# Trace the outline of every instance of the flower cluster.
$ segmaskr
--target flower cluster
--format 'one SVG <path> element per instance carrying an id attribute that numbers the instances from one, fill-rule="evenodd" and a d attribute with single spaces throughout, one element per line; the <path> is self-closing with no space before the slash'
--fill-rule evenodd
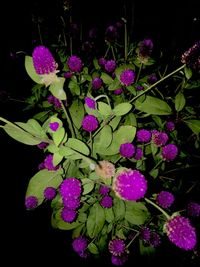
<path id="1" fill-rule="evenodd" d="M 87 258 L 90 254 L 99 255 L 103 252 L 108 252 L 112 265 L 122 265 L 129 260 L 130 247 L 136 239 L 140 241 L 140 251 L 143 255 L 146 247 L 157 248 L 162 243 L 164 234 L 173 245 L 181 249 L 195 251 L 197 244 L 197 234 L 192 219 L 200 216 L 200 203 L 193 199 L 184 207 L 180 206 L 178 190 L 182 183 L 178 182 L 177 170 L 187 168 L 189 163 L 185 163 L 187 158 L 191 159 L 193 154 L 198 158 L 196 150 L 199 146 L 200 121 L 197 115 L 200 106 L 190 105 L 191 97 L 187 99 L 187 88 L 191 92 L 199 83 L 192 79 L 192 72 L 199 70 L 199 41 L 180 57 L 177 62 L 183 65 L 164 76 L 162 66 L 158 66 L 152 56 L 154 45 L 152 39 L 146 39 L 130 44 L 126 41 L 124 54 L 115 52 L 122 47 L 117 44 L 119 36 L 117 25 L 110 25 L 105 32 L 105 38 L 108 48 L 105 56 L 95 55 L 92 62 L 83 61 L 81 51 L 69 55 L 68 50 L 64 51 L 62 46 L 55 51 L 43 45 L 36 46 L 30 56 L 25 56 L 25 66 L 27 73 L 42 92 L 37 100 L 41 102 L 42 109 L 26 122 L 13 123 L 1 117 L 1 121 L 5 124 L 0 127 L 14 139 L 28 145 L 36 146 L 45 159 L 39 165 L 37 172 L 29 181 L 25 198 L 25 207 L 31 211 L 48 200 L 52 208 L 52 224 L 55 228 L 72 231 L 72 248 L 81 258 Z M 187 150 L 187 145 L 191 140 L 195 154 Z M 60 59 L 58 64 L 54 58 L 57 51 Z M 170 86 L 167 85 L 166 79 L 170 79 Z M 194 189 L 190 187 L 187 192 Z"/>

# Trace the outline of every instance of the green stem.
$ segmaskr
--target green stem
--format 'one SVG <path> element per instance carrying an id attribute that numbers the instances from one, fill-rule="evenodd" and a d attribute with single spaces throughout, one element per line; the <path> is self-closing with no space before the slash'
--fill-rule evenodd
<path id="1" fill-rule="evenodd" d="M 148 198 L 144 198 L 146 202 L 150 204 L 160 211 L 167 219 L 170 219 L 170 215 L 168 214 L 160 207 L 149 199 Z"/>
<path id="2" fill-rule="evenodd" d="M 159 166 L 163 161 L 163 159 L 162 159 L 149 171 L 151 172 Z"/>
<path id="3" fill-rule="evenodd" d="M 111 107 L 109 97 L 106 95 L 100 95 L 95 98 L 93 99 L 96 101 L 102 98 L 106 98 L 107 101 L 109 106 Z"/>
<path id="4" fill-rule="evenodd" d="M 138 71 L 136 82 L 136 84 L 138 80 L 143 66 L 143 63 L 141 63 Z"/>
<path id="5" fill-rule="evenodd" d="M 114 51 L 113 46 L 111 44 L 111 49 L 114 61 L 115 60 L 116 60 L 115 54 Z"/>
<path id="6" fill-rule="evenodd" d="M 124 57 L 126 62 L 128 53 L 127 50 L 128 52 L 128 46 L 127 48 L 128 44 L 127 37 L 128 39 L 127 30 L 127 24 L 125 18 L 124 21 Z"/>
<path id="7" fill-rule="evenodd" d="M 70 116 L 67 111 L 62 101 L 60 99 L 60 103 L 62 107 L 62 108 L 67 120 L 69 127 L 70 130 L 73 138 L 74 136 L 76 139 L 76 135 L 73 125 L 73 123 Z"/>
<path id="8" fill-rule="evenodd" d="M 135 234 L 135 235 L 127 245 L 126 248 L 127 250 L 128 248 L 132 243 L 139 235 L 140 233 L 139 232 Z"/>
<path id="9" fill-rule="evenodd" d="M 176 73 L 183 69 L 186 65 L 185 64 L 183 65 L 177 69 L 167 75 L 159 80 L 153 84 L 148 88 L 136 96 L 132 98 L 129 102 L 130 103 L 131 103 L 137 99 L 141 96 L 149 91 L 154 87 L 171 76 Z"/>

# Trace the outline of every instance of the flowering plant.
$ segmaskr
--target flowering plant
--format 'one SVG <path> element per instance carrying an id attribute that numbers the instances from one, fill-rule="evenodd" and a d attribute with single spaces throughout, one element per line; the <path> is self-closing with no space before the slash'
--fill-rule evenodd
<path id="1" fill-rule="evenodd" d="M 72 247 L 80 257 L 87 258 L 90 254 L 99 255 L 105 252 L 109 252 L 112 265 L 123 265 L 128 259 L 131 246 L 137 242 L 141 254 L 152 252 L 165 240 L 181 250 L 197 251 L 197 232 L 193 219 L 200 216 L 200 204 L 193 198 L 182 206 L 177 200 L 181 185 L 177 170 L 192 168 L 191 164 L 200 158 L 198 154 L 200 129 L 199 104 L 195 100 L 195 90 L 200 84 L 198 77 L 200 66 L 200 42 L 196 43 L 178 58 L 179 67 L 172 71 L 171 67 L 160 65 L 152 56 L 154 45 L 150 38 L 128 44 L 126 21 L 120 23 L 125 29 L 125 44 L 119 44 L 118 25 L 108 27 L 105 34 L 106 54 L 101 57 L 94 56 L 83 61 L 81 55 L 68 53 L 62 46 L 48 48 L 43 45 L 36 45 L 31 56 L 25 55 L 25 69 L 35 84 L 32 90 L 32 96 L 27 100 L 30 106 L 37 107 L 37 113 L 26 122 L 11 122 L 1 117 L 1 127 L 9 136 L 22 143 L 38 147 L 44 155 L 44 161 L 39 164 L 39 169 L 29 181 L 25 198 L 25 205 L 28 210 L 34 209 L 45 202 L 49 202 L 52 208 L 51 224 L 55 228 L 72 231 Z M 194 189 L 190 186 L 183 190 L 186 194 Z M 175 59 L 173 65 L 177 64 Z"/>

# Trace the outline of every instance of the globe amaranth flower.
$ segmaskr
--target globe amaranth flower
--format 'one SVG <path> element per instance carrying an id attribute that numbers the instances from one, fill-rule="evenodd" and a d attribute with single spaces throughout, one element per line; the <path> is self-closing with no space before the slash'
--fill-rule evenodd
<path id="1" fill-rule="evenodd" d="M 86 106 L 90 108 L 91 109 L 96 109 L 96 101 L 93 99 L 89 97 L 85 97 L 85 102 Z"/>
<path id="2" fill-rule="evenodd" d="M 103 84 L 103 80 L 101 78 L 97 77 L 96 77 L 92 79 L 92 88 L 96 90 L 101 88 L 102 84 Z"/>
<path id="3" fill-rule="evenodd" d="M 111 261 L 113 265 L 120 266 L 124 265 L 127 261 L 128 259 L 128 255 L 129 254 L 125 253 L 120 256 L 116 256 L 112 255 L 111 257 Z"/>
<path id="4" fill-rule="evenodd" d="M 128 86 L 132 84 L 134 82 L 135 78 L 135 73 L 134 71 L 130 69 L 125 69 L 127 70 L 123 70 L 120 75 L 120 81 L 123 85 Z"/>
<path id="5" fill-rule="evenodd" d="M 119 149 L 120 153 L 121 156 L 126 158 L 130 158 L 133 157 L 133 156 L 135 152 L 135 146 L 131 143 L 123 143 L 125 144 L 121 144 Z"/>
<path id="6" fill-rule="evenodd" d="M 151 137 L 151 132 L 149 130 L 143 129 L 139 129 L 136 133 L 136 137 L 138 142 L 146 143 L 150 141 Z"/>
<path id="7" fill-rule="evenodd" d="M 148 242 L 150 239 L 151 234 L 151 230 L 147 227 L 142 227 L 140 231 L 140 235 L 141 239 L 145 241 L 146 242 Z"/>
<path id="8" fill-rule="evenodd" d="M 189 219 L 185 217 L 178 215 L 174 216 L 173 216 L 165 223 L 164 228 L 165 231 L 170 241 L 178 247 L 185 250 L 191 250 L 195 247 L 197 240 L 196 234 L 196 230 L 191 224 Z"/>
<path id="9" fill-rule="evenodd" d="M 115 238 L 115 239 L 109 241 L 108 248 L 109 252 L 113 255 L 115 256 L 119 256 L 123 254 L 124 252 L 125 254 L 126 249 L 124 240 L 119 238 Z"/>
<path id="10" fill-rule="evenodd" d="M 36 196 L 27 196 L 25 199 L 25 205 L 27 209 L 32 209 L 36 208 L 38 204 L 38 200 Z"/>
<path id="11" fill-rule="evenodd" d="M 148 76 L 147 81 L 150 85 L 155 84 L 153 83 L 157 82 L 158 79 L 157 78 L 156 74 L 152 74 Z"/>
<path id="12" fill-rule="evenodd" d="M 168 133 L 156 131 L 153 132 L 152 130 L 152 142 L 158 147 L 162 146 L 166 144 L 169 138 L 167 134 Z"/>
<path id="13" fill-rule="evenodd" d="M 151 231 L 150 236 L 149 243 L 151 246 L 156 248 L 157 247 L 161 244 L 161 240 L 160 236 L 157 232 Z"/>
<path id="14" fill-rule="evenodd" d="M 62 197 L 65 198 L 69 199 L 70 198 L 79 198 L 82 192 L 81 181 L 78 179 L 73 177 L 69 177 L 62 181 L 61 185 L 60 183 L 60 188 L 59 190 Z"/>
<path id="15" fill-rule="evenodd" d="M 49 95 L 47 99 L 48 103 L 52 104 L 56 107 L 54 108 L 61 108 L 61 103 L 59 99 L 52 95 Z"/>
<path id="16" fill-rule="evenodd" d="M 96 130 L 99 126 L 99 123 L 97 118 L 93 115 L 87 115 L 83 118 L 82 123 L 82 127 L 85 131 L 92 132 Z"/>
<path id="17" fill-rule="evenodd" d="M 138 147 L 136 147 L 135 154 L 134 153 L 134 158 L 135 160 L 139 160 L 142 159 L 143 155 L 143 151 L 142 148 Z"/>
<path id="18" fill-rule="evenodd" d="M 46 187 L 44 191 L 44 197 L 49 200 L 51 200 L 55 198 L 56 196 L 56 188 L 52 187 Z"/>
<path id="19" fill-rule="evenodd" d="M 161 151 L 162 157 L 163 159 L 169 162 L 169 161 L 173 161 L 176 157 L 178 154 L 178 149 L 176 145 L 174 144 L 167 144 L 169 145 L 164 145 L 166 146 L 162 147 L 162 153 Z"/>
<path id="20" fill-rule="evenodd" d="M 75 210 L 69 209 L 65 207 L 63 209 L 62 207 L 61 213 L 61 217 L 63 220 L 64 221 L 68 223 L 72 223 L 74 220 L 75 222 L 75 220 L 77 216 L 77 211 Z"/>
<path id="21" fill-rule="evenodd" d="M 78 57 L 74 55 L 73 55 L 69 57 L 67 61 L 67 64 L 69 68 L 72 72 L 80 72 L 82 68 L 83 65 L 81 59 Z"/>
<path id="22" fill-rule="evenodd" d="M 170 132 L 172 132 L 175 128 L 175 123 L 172 121 L 167 121 L 165 125 L 167 131 L 168 130 Z"/>
<path id="23" fill-rule="evenodd" d="M 111 208 L 113 205 L 113 198 L 110 196 L 106 195 L 105 197 L 104 195 L 100 201 L 100 205 L 104 208 Z"/>
<path id="24" fill-rule="evenodd" d="M 115 168 L 114 164 L 111 163 L 111 162 L 104 160 L 103 161 L 99 161 L 99 162 L 95 167 L 95 171 L 97 175 L 103 178 L 108 179 L 114 176 L 115 172 Z"/>
<path id="25" fill-rule="evenodd" d="M 115 26 L 111 25 L 106 29 L 105 34 L 105 40 L 109 42 L 113 42 L 117 39 L 118 35 L 117 28 Z"/>
<path id="26" fill-rule="evenodd" d="M 62 200 L 64 207 L 69 208 L 67 209 L 77 210 L 75 209 L 79 208 L 80 204 L 80 198 L 71 198 L 63 197 Z"/>
<path id="27" fill-rule="evenodd" d="M 138 85 L 135 87 L 137 91 L 142 91 L 144 88 L 144 86 L 140 85 Z"/>
<path id="28" fill-rule="evenodd" d="M 121 88 L 119 88 L 113 91 L 115 92 L 112 92 L 116 95 L 121 95 L 123 93 L 123 89 Z"/>
<path id="29" fill-rule="evenodd" d="M 110 188 L 108 186 L 104 185 L 100 185 L 99 190 L 99 194 L 102 195 L 106 195 L 110 192 Z"/>
<path id="30" fill-rule="evenodd" d="M 190 201 L 187 206 L 187 212 L 188 216 L 195 217 L 199 217 L 200 215 L 200 204 L 194 201 Z"/>
<path id="31" fill-rule="evenodd" d="M 101 57 L 103 58 L 99 58 L 98 60 L 98 64 L 102 67 L 104 68 L 106 63 L 107 62 L 105 58 Z"/>
<path id="32" fill-rule="evenodd" d="M 162 207 L 165 208 L 169 208 L 173 203 L 175 199 L 174 195 L 171 192 L 165 191 L 164 190 L 162 191 L 161 192 L 157 194 L 156 199 L 157 204 Z"/>
<path id="33" fill-rule="evenodd" d="M 145 39 L 141 41 L 140 41 L 138 45 L 138 50 L 139 56 L 143 58 L 147 58 L 151 55 L 153 48 L 153 43 L 151 39 Z"/>
<path id="34" fill-rule="evenodd" d="M 88 245 L 88 242 L 86 238 L 87 237 L 81 236 L 74 238 L 72 242 L 72 246 L 74 251 L 79 254 L 80 253 L 84 252 L 86 250 Z"/>
<path id="35" fill-rule="evenodd" d="M 194 70 L 199 70 L 200 68 L 200 41 L 197 41 L 196 43 L 185 52 L 182 54 L 181 58 L 181 62 L 185 64 L 190 68 Z"/>
<path id="36" fill-rule="evenodd" d="M 116 61 L 114 60 L 107 60 L 104 66 L 105 70 L 110 73 L 111 73 L 115 70 L 117 65 L 116 66 Z"/>
<path id="37" fill-rule="evenodd" d="M 58 130 L 59 126 L 59 123 L 57 122 L 53 122 L 49 123 L 49 125 L 50 129 L 54 132 Z"/>
<path id="38" fill-rule="evenodd" d="M 48 155 L 47 155 L 44 161 L 44 167 L 50 171 L 54 171 L 58 169 L 60 167 L 58 166 L 54 166 L 53 161 L 53 156 L 54 155 L 50 154 Z"/>
<path id="39" fill-rule="evenodd" d="M 147 181 L 144 176 L 143 174 L 142 174 L 137 170 L 128 169 L 123 171 L 114 178 L 113 185 L 113 189 L 117 196 L 124 200 L 135 201 L 139 200 L 139 199 L 143 198 L 147 190 Z"/>
<path id="40" fill-rule="evenodd" d="M 49 144 L 45 142 L 42 142 L 40 143 L 36 146 L 40 149 L 45 149 Z"/>
<path id="41" fill-rule="evenodd" d="M 68 71 L 64 73 L 64 78 L 68 79 L 72 77 L 73 75 L 74 74 L 70 71 Z"/>

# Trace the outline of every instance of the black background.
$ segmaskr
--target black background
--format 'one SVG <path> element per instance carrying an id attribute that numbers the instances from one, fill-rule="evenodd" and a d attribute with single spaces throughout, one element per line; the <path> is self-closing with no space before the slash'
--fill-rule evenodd
<path id="1" fill-rule="evenodd" d="M 2 236 L 1 241 L 3 249 L 2 254 L 5 258 L 7 267 L 11 263 L 21 266 L 32 264 L 39 266 L 66 266 L 78 264 L 83 266 L 101 263 L 105 266 L 110 266 L 109 259 L 82 261 L 72 251 L 70 243 L 70 233 L 64 231 L 52 229 L 50 222 L 51 211 L 48 205 L 41 206 L 34 211 L 26 211 L 24 205 L 24 197 L 29 180 L 35 173 L 41 158 L 41 154 L 35 147 L 31 147 L 18 143 L 7 136 L 4 132 L 0 130 L 1 159 L 0 163 L 1 171 L 1 208 Z M 187 48 L 200 38 L 200 12 L 198 6 L 198 1 L 190 1 L 186 5 L 177 1 L 153 1 L 127 1 L 85 1 L 77 0 L 72 2 L 74 20 L 82 22 L 86 28 L 92 25 L 104 27 L 113 21 L 126 15 L 131 24 L 131 32 L 136 38 L 151 37 L 162 47 L 171 52 L 179 52 Z M 35 43 L 33 39 L 37 38 L 35 26 L 33 22 L 33 14 L 38 14 L 44 18 L 46 25 L 46 41 L 57 29 L 58 13 L 62 11 L 61 1 L 37 1 L 27 1 L 23 3 L 19 1 L 6 1 L 1 9 L 2 13 L 0 25 L 1 29 L 1 58 L 0 109 L 0 116 L 14 121 L 26 119 L 26 115 L 22 110 L 25 104 L 14 101 L 6 101 L 8 94 L 10 98 L 21 99 L 29 95 L 32 83 L 26 75 L 23 65 L 23 56 L 14 56 L 16 51 L 23 51 L 30 54 Z M 144 263 L 161 264 L 163 260 L 178 266 L 181 261 L 181 256 L 177 257 L 177 249 L 167 250 L 168 255 L 162 255 L 158 258 Z M 142 261 L 135 256 L 130 265 L 137 264 L 136 260 Z"/>

